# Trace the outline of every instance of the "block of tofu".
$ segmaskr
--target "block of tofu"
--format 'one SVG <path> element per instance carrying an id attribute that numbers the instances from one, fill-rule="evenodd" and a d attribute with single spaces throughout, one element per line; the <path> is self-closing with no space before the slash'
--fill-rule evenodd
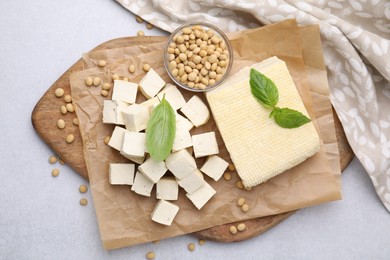
<path id="1" fill-rule="evenodd" d="M 126 132 L 124 133 L 122 149 L 121 148 L 120 153 L 126 157 L 144 158 L 145 154 L 145 149 L 146 145 L 145 144 L 146 134 L 144 133 L 131 132 L 126 130 Z"/>
<path id="2" fill-rule="evenodd" d="M 149 112 L 147 107 L 146 106 L 142 106 L 139 104 L 133 104 L 122 110 L 122 113 L 123 121 L 127 130 L 134 132 L 139 132 L 146 129 L 148 123 L 149 117 Z"/>
<path id="3" fill-rule="evenodd" d="M 119 151 L 121 151 L 123 143 L 124 135 L 127 130 L 125 128 L 118 126 L 116 126 L 112 134 L 109 142 L 108 145 L 115 149 Z"/>
<path id="4" fill-rule="evenodd" d="M 160 101 L 157 97 L 153 97 L 155 98 L 149 99 L 139 104 L 142 106 L 143 106 L 147 107 L 149 114 L 150 115 L 151 115 L 153 110 L 160 102 Z"/>
<path id="5" fill-rule="evenodd" d="M 200 188 L 191 194 L 185 194 L 198 209 L 199 210 L 213 197 L 216 192 L 206 181 L 205 184 Z"/>
<path id="6" fill-rule="evenodd" d="M 206 105 L 198 96 L 194 95 L 180 110 L 195 126 L 196 127 L 206 124 L 210 117 L 210 113 Z"/>
<path id="7" fill-rule="evenodd" d="M 124 123 L 122 115 L 122 111 L 129 106 L 129 104 L 125 102 L 121 101 L 115 101 L 117 106 L 116 107 L 116 124 L 119 125 L 124 125 Z"/>
<path id="8" fill-rule="evenodd" d="M 104 100 L 103 107 L 103 123 L 110 124 L 124 125 L 124 124 L 121 112 L 124 108 L 128 107 L 128 104 L 124 102 L 115 100 Z"/>
<path id="9" fill-rule="evenodd" d="M 184 128 L 188 130 L 189 132 L 194 126 L 194 124 L 186 118 L 179 114 L 175 111 L 176 119 L 176 127 L 179 128 Z"/>
<path id="10" fill-rule="evenodd" d="M 133 184 L 131 188 L 131 190 L 140 195 L 150 197 L 152 189 L 153 189 L 154 183 L 147 179 L 143 174 L 138 171 L 137 171 L 135 176 Z"/>
<path id="11" fill-rule="evenodd" d="M 167 167 L 178 180 L 181 180 L 193 173 L 197 168 L 195 160 L 186 149 L 184 149 L 177 152 L 172 153 L 167 157 L 166 161 L 166 165 Z"/>
<path id="12" fill-rule="evenodd" d="M 113 92 L 112 96 L 112 100 L 116 100 L 125 102 L 131 104 L 135 103 L 137 94 L 138 86 L 138 85 L 134 83 L 121 80 L 114 80 Z"/>
<path id="13" fill-rule="evenodd" d="M 139 83 L 140 89 L 146 98 L 150 99 L 156 96 L 159 91 L 164 87 L 165 83 L 165 81 L 152 69 L 150 69 L 147 73 L 141 80 Z"/>
<path id="14" fill-rule="evenodd" d="M 250 67 L 246 67 L 232 76 L 220 86 L 214 90 L 207 92 L 206 96 L 215 120 L 224 142 L 239 175 L 245 187 L 251 187 L 261 183 L 299 164 L 319 151 L 320 147 L 320 139 L 312 121 L 298 128 L 286 129 L 277 125 L 274 120 L 269 118 L 270 110 L 263 107 L 252 95 L 249 83 Z M 279 91 L 278 107 L 286 107 L 297 110 L 308 116 L 306 109 L 284 62 L 276 57 L 272 57 L 262 62 L 251 66 L 273 80 Z"/>
<path id="15" fill-rule="evenodd" d="M 183 188 L 186 192 L 187 194 L 191 194 L 193 193 L 204 185 L 206 182 L 203 178 L 202 174 L 197 173 L 200 171 L 197 168 L 193 173 L 181 180 L 178 180 L 177 182 L 179 186 Z"/>
<path id="16" fill-rule="evenodd" d="M 134 164 L 122 163 L 110 163 L 109 168 L 109 183 L 112 185 L 132 185 L 134 180 L 135 165 Z"/>
<path id="17" fill-rule="evenodd" d="M 179 151 L 179 150 L 187 148 L 192 146 L 192 140 L 191 136 L 189 132 L 185 127 L 186 126 L 176 126 L 176 132 L 172 149 L 173 152 Z"/>
<path id="18" fill-rule="evenodd" d="M 178 206 L 172 203 L 168 202 L 164 200 L 159 200 L 156 205 L 151 214 L 151 219 L 155 222 L 159 223 L 163 225 L 170 226 L 179 210 Z"/>
<path id="19" fill-rule="evenodd" d="M 178 194 L 179 190 L 177 181 L 173 178 L 165 177 L 159 180 L 156 185 L 156 195 L 157 199 L 172 200 L 177 200 L 178 198 Z"/>
<path id="20" fill-rule="evenodd" d="M 162 90 L 161 90 L 157 96 L 160 101 L 163 99 L 164 94 L 165 94 L 165 98 L 169 103 L 175 111 L 183 107 L 186 103 L 186 102 L 183 96 L 180 91 L 176 86 L 169 83 L 168 82 Z"/>
<path id="21" fill-rule="evenodd" d="M 110 100 L 104 100 L 103 105 L 103 123 L 108 124 L 116 124 L 117 120 L 116 110 L 117 104 L 116 106 L 116 101 Z"/>
<path id="22" fill-rule="evenodd" d="M 215 154 L 214 156 L 209 157 L 205 163 L 201 168 L 200 170 L 211 178 L 217 181 L 220 179 L 227 168 L 229 164 L 229 163 L 224 160 Z"/>
<path id="23" fill-rule="evenodd" d="M 218 154 L 219 150 L 215 134 L 215 132 L 207 132 L 202 134 L 194 135 L 192 137 L 192 141 L 194 150 L 195 158 L 198 158 L 211 155 Z"/>
<path id="24" fill-rule="evenodd" d="M 167 171 L 168 170 L 166 166 L 164 161 L 159 162 L 150 157 L 143 163 L 138 167 L 138 171 L 139 171 L 147 178 L 154 183 L 157 183 L 160 179 Z"/>

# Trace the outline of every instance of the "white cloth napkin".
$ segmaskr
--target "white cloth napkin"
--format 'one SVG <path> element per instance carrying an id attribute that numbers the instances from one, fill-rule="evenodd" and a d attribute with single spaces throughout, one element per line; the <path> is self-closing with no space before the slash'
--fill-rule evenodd
<path id="1" fill-rule="evenodd" d="M 115 0 L 127 9 L 163 30 L 171 32 L 183 23 L 194 21 L 202 21 L 214 24 L 227 32 L 235 31 L 281 21 L 288 18 L 295 18 L 301 25 L 314 24 L 319 24 L 322 36 L 325 61 L 327 67 L 332 103 L 340 119 L 350 144 L 356 156 L 361 162 L 369 175 L 376 190 L 385 207 L 390 211 L 390 39 L 390 2 L 386 0 L 343 0 L 331 1 L 319 0 L 313 1 L 275 0 L 192 0 L 185 1 L 176 0 Z"/>

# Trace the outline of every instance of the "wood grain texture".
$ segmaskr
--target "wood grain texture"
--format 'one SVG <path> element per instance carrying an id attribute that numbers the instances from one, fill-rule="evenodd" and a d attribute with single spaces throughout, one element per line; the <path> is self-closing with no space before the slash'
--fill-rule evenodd
<path id="1" fill-rule="evenodd" d="M 73 125 L 72 120 L 76 117 L 75 113 L 68 113 L 65 115 L 60 114 L 60 106 L 66 104 L 63 97 L 59 98 L 55 97 L 54 93 L 57 88 L 64 88 L 65 94 L 70 94 L 70 89 L 69 78 L 72 72 L 83 70 L 82 60 L 78 60 L 75 64 L 70 67 L 47 91 L 42 97 L 36 105 L 32 113 L 32 123 L 34 128 L 39 135 L 59 157 L 78 173 L 86 179 L 88 179 L 88 174 L 84 159 L 83 150 L 83 145 L 78 126 Z M 194 233 L 194 235 L 200 238 L 222 242 L 235 242 L 245 240 L 257 236 L 275 226 L 293 214 L 296 211 L 292 211 L 276 215 L 257 218 L 240 222 L 245 223 L 247 228 L 244 232 L 239 232 L 235 235 L 229 234 L 229 227 L 235 223 L 227 224 L 214 227 Z M 158 42 L 164 39 L 164 37 L 149 37 L 130 37 L 120 38 L 108 41 L 96 47 L 92 50 L 99 50 L 116 48 L 141 44 Z M 344 132 L 336 114 L 334 112 L 336 132 L 340 153 L 341 166 L 343 170 L 350 162 L 354 156 L 346 138 Z M 65 119 L 66 124 L 66 128 L 62 130 L 58 129 L 56 123 L 59 118 Z M 76 140 L 71 144 L 66 144 L 65 139 L 68 134 L 73 134 Z"/>

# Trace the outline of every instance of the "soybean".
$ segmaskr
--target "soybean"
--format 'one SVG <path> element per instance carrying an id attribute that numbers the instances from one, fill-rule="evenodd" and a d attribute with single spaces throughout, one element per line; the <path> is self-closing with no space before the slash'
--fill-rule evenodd
<path id="1" fill-rule="evenodd" d="M 86 198 L 82 198 L 81 200 L 80 198 L 79 204 L 83 206 L 86 206 L 88 204 L 88 200 Z"/>
<path id="2" fill-rule="evenodd" d="M 151 68 L 152 67 L 148 64 L 144 64 L 143 66 L 143 70 L 146 72 L 148 72 Z"/>
<path id="3" fill-rule="evenodd" d="M 98 66 L 101 67 L 105 67 L 106 65 L 107 64 L 105 60 L 99 60 L 98 62 Z"/>
<path id="4" fill-rule="evenodd" d="M 57 161 L 57 157 L 53 156 L 50 156 L 49 159 L 49 163 L 52 164 L 56 163 Z"/>
<path id="5" fill-rule="evenodd" d="M 189 243 L 187 247 L 189 251 L 194 251 L 195 249 L 195 244 L 193 243 Z"/>
<path id="6" fill-rule="evenodd" d="M 58 97 L 62 97 L 64 94 L 64 90 L 61 88 L 57 88 L 55 91 L 55 96 Z"/>
<path id="7" fill-rule="evenodd" d="M 58 119 L 57 122 L 57 127 L 60 129 L 64 129 L 66 125 L 65 121 L 62 119 Z"/>
<path id="8" fill-rule="evenodd" d="M 135 71 L 135 65 L 133 64 L 131 64 L 128 69 L 128 70 L 130 73 L 134 73 Z"/>
<path id="9" fill-rule="evenodd" d="M 68 144 L 72 143 L 73 142 L 75 138 L 73 134 L 70 134 L 66 136 L 66 139 L 65 139 Z"/>
<path id="10" fill-rule="evenodd" d="M 88 190 L 87 186 L 85 185 L 80 185 L 79 190 L 80 193 L 86 193 Z"/>
<path id="11" fill-rule="evenodd" d="M 60 169 L 53 169 L 52 171 L 52 175 L 53 177 L 57 177 L 58 176 L 60 171 L 58 170 Z"/>

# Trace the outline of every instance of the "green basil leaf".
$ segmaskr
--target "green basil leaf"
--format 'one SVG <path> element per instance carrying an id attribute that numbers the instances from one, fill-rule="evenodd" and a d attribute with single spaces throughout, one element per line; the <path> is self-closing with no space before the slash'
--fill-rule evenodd
<path id="1" fill-rule="evenodd" d="M 273 81 L 258 71 L 252 68 L 250 71 L 250 83 L 251 91 L 253 95 L 261 104 L 267 108 L 274 108 L 276 105 L 279 99 L 279 95 L 278 90 Z"/>
<path id="2" fill-rule="evenodd" d="M 280 126 L 284 128 L 296 128 L 301 126 L 311 121 L 311 120 L 300 112 L 292 109 L 286 108 L 281 108 L 275 107 L 271 114 L 273 114 L 275 122 Z"/>
<path id="3" fill-rule="evenodd" d="M 175 113 L 173 109 L 169 103 L 165 99 L 165 94 L 163 98 L 160 103 L 160 104 L 155 107 L 148 122 L 148 125 L 146 131 L 146 145 L 151 157 L 156 161 L 162 161 L 166 159 L 170 153 L 172 149 L 175 136 L 176 132 L 176 122 Z"/>

